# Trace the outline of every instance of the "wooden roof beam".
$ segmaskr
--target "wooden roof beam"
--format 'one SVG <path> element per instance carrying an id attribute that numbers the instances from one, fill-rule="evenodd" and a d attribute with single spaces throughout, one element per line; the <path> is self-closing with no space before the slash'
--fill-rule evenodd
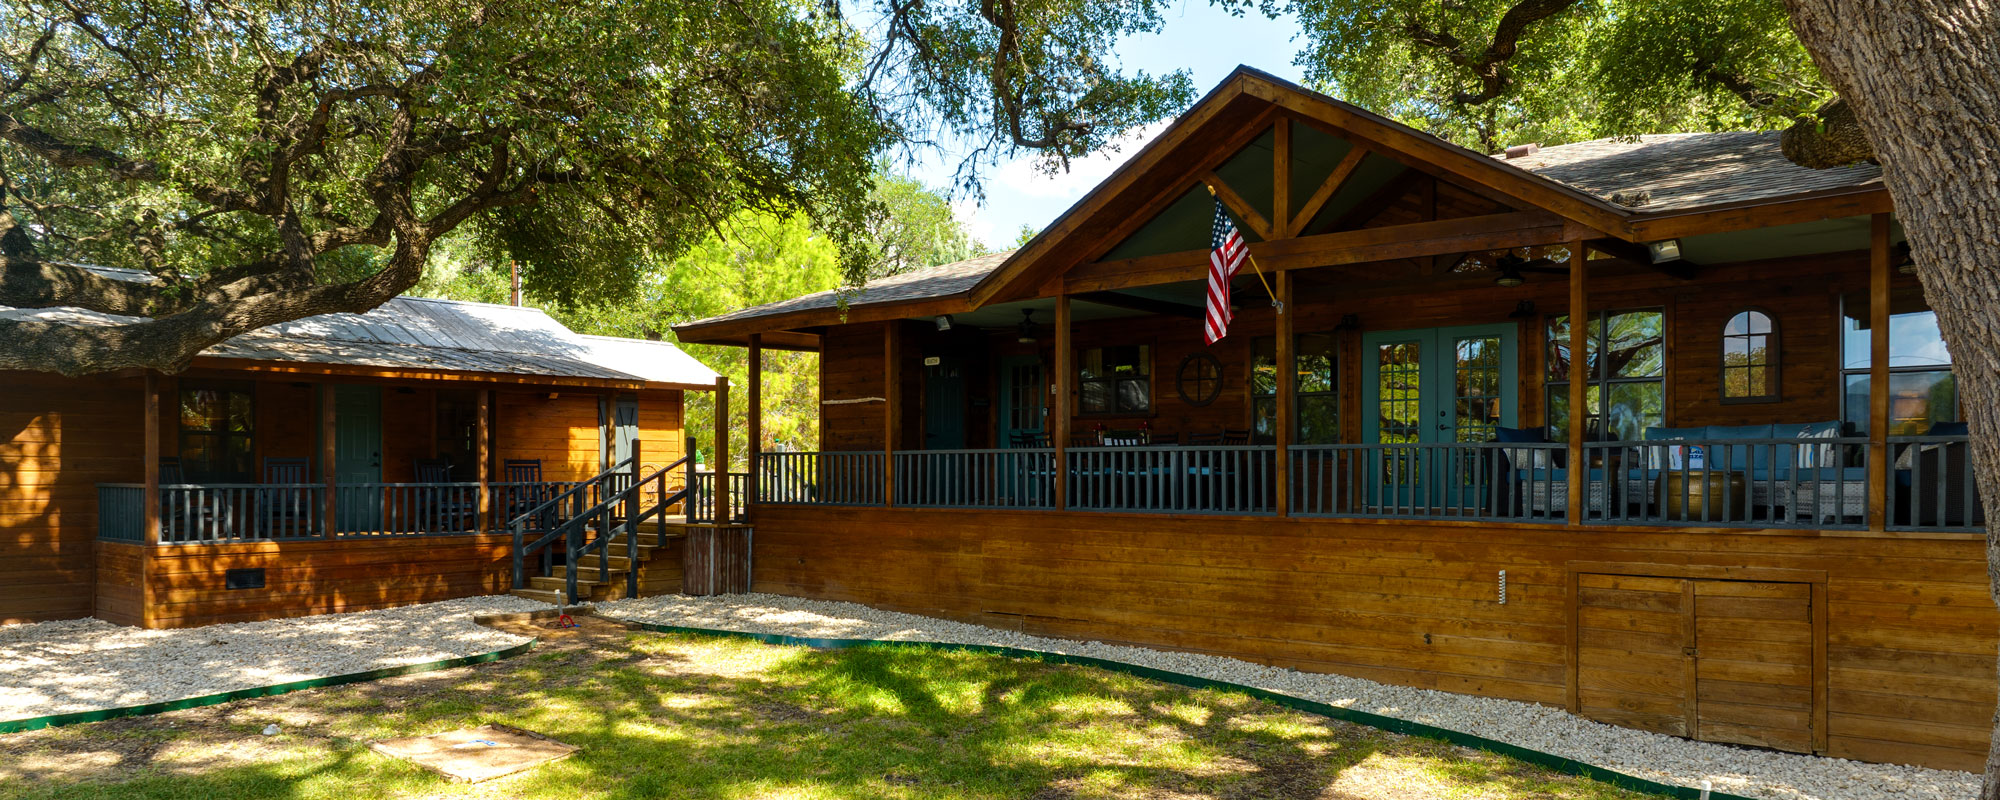
<path id="1" fill-rule="evenodd" d="M 1205 318 L 1205 309 L 1199 306 L 1111 291 L 1091 291 L 1071 295 L 1072 300 L 1098 305 L 1163 315 L 1197 319 Z"/>
<path id="2" fill-rule="evenodd" d="M 1286 224 L 1285 237 L 1293 237 L 1299 235 L 1330 199 L 1338 192 L 1369 152 L 1367 148 L 1357 143 L 1353 145 L 1333 170 L 1301 207 L 1297 215 Z"/>
<path id="3" fill-rule="evenodd" d="M 1274 234 L 1272 225 L 1241 196 L 1215 173 L 1211 170 L 1204 170 L 1201 174 L 1201 179 L 1215 196 L 1228 207 L 1261 239 L 1268 241 L 1280 237 Z"/>

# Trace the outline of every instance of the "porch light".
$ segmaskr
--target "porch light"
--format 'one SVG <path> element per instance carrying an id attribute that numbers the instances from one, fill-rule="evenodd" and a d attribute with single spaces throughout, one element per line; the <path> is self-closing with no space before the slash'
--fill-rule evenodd
<path id="1" fill-rule="evenodd" d="M 942 332 L 947 332 L 952 330 L 953 321 L 952 316 L 948 314 L 935 316 L 935 323 L 937 331 Z"/>
<path id="2" fill-rule="evenodd" d="M 1682 258 L 1680 244 L 1678 239 L 1668 239 L 1660 241 L 1647 243 L 1647 247 L 1651 262 L 1657 264 L 1680 260 Z"/>
<path id="3" fill-rule="evenodd" d="M 1017 326 L 1017 342 L 1024 344 L 1033 344 L 1037 342 L 1035 324 L 1032 319 L 1033 309 L 1022 309 L 1023 319 Z"/>
<path id="4" fill-rule="evenodd" d="M 1524 284 L 1524 280 L 1522 276 L 1514 272 L 1505 272 L 1495 279 L 1495 285 L 1506 288 L 1511 288 L 1520 286 Z"/>

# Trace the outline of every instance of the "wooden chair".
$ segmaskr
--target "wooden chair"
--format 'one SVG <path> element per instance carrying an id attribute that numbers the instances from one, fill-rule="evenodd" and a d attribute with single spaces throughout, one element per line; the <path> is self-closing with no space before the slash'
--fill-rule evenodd
<path id="1" fill-rule="evenodd" d="M 1251 432 L 1247 429 L 1240 430 L 1224 430 L 1221 435 L 1221 444 L 1225 446 L 1241 446 L 1250 444 Z"/>
<path id="2" fill-rule="evenodd" d="M 473 530 L 478 507 L 476 490 L 468 490 L 463 487 L 437 486 L 433 487 L 418 487 L 418 510 L 422 515 L 418 527 L 426 529 L 418 532 L 461 532 Z M 418 484 L 450 484 L 453 465 L 446 459 L 420 459 L 415 461 L 415 473 Z"/>
<path id="3" fill-rule="evenodd" d="M 1197 433 L 1188 435 L 1188 444 L 1191 446 L 1200 446 L 1205 445 L 1214 446 L 1223 444 L 1223 433 Z"/>
<path id="4" fill-rule="evenodd" d="M 259 490 L 257 498 L 259 532 L 262 538 L 272 538 L 279 535 L 302 535 L 312 533 L 308 528 L 314 516 L 310 491 L 296 488 L 275 488 Z M 306 458 L 265 458 L 263 483 L 287 485 L 306 484 L 310 482 L 310 460 Z"/>
<path id="5" fill-rule="evenodd" d="M 502 524 L 533 510 L 549 500 L 556 494 L 554 487 L 544 483 L 542 464 L 540 459 L 508 459 L 503 461 L 502 473 L 505 485 L 501 505 L 505 515 Z M 532 523 L 536 528 L 544 530 L 553 527 L 552 515 L 544 515 L 544 519 Z"/>
<path id="6" fill-rule="evenodd" d="M 1011 446 L 1015 449 L 1047 448 L 1052 446 L 1051 434 L 1045 433 L 1014 433 L 1011 438 Z"/>
<path id="7" fill-rule="evenodd" d="M 1178 434 L 1155 434 L 1148 435 L 1146 443 L 1150 446 L 1178 446 L 1180 438 Z"/>

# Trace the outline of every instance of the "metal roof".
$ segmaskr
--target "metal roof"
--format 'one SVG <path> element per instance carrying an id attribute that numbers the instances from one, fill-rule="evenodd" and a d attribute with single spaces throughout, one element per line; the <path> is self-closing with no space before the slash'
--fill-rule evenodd
<path id="1" fill-rule="evenodd" d="M 845 299 L 848 306 L 933 299 L 967 291 L 1006 261 L 1015 251 L 1007 250 L 948 264 L 930 267 L 870 281 L 858 290 L 849 291 Z M 792 312 L 838 308 L 840 303 L 837 290 L 829 290 L 743 309 L 704 319 L 695 324 L 707 324 L 739 319 L 761 317 Z"/>
<path id="2" fill-rule="evenodd" d="M 471 372 L 712 386 L 718 375 L 669 343 L 576 334 L 537 308 L 415 297 L 398 297 L 365 314 L 339 313 L 316 316 L 250 331 L 205 350 L 201 355 L 221 358 L 456 372 Z M 0 317 L 105 325 L 135 322 L 140 319 L 74 309 L 0 309 Z M 152 276 L 131 270 L 90 267 L 101 274 L 122 280 L 149 281 Z"/>

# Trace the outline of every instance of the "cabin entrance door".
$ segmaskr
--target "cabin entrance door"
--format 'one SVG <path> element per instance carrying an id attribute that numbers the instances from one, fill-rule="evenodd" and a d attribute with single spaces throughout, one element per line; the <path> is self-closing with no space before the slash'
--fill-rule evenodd
<path id="1" fill-rule="evenodd" d="M 1477 513 L 1482 504 L 1495 497 L 1495 480 L 1504 479 L 1478 451 L 1449 444 L 1492 441 L 1494 427 L 1514 427 L 1518 386 L 1515 324 L 1496 324 L 1367 333 L 1363 338 L 1363 433 L 1365 443 L 1411 446 L 1383 448 L 1369 452 L 1368 467 L 1374 476 L 1370 501 L 1374 506 L 1428 509 L 1443 513 Z"/>
<path id="2" fill-rule="evenodd" d="M 335 525 L 340 532 L 377 532 L 381 530 L 383 506 L 379 485 L 382 479 L 381 395 L 379 386 L 337 385 L 334 389 L 335 440 L 334 445 L 335 476 L 337 496 Z"/>
<path id="3" fill-rule="evenodd" d="M 924 407 L 924 450 L 951 450 L 964 449 L 966 444 L 966 398 L 964 369 L 959 359 L 951 357 L 937 357 L 934 364 L 926 364 L 923 401 Z"/>
<path id="4" fill-rule="evenodd" d="M 1000 361 L 1000 401 L 997 416 L 996 447 L 1009 448 L 1017 446 L 1017 442 L 1030 442 L 1038 435 L 1046 433 L 1047 391 L 1041 359 L 1036 355 L 1008 356 Z"/>

